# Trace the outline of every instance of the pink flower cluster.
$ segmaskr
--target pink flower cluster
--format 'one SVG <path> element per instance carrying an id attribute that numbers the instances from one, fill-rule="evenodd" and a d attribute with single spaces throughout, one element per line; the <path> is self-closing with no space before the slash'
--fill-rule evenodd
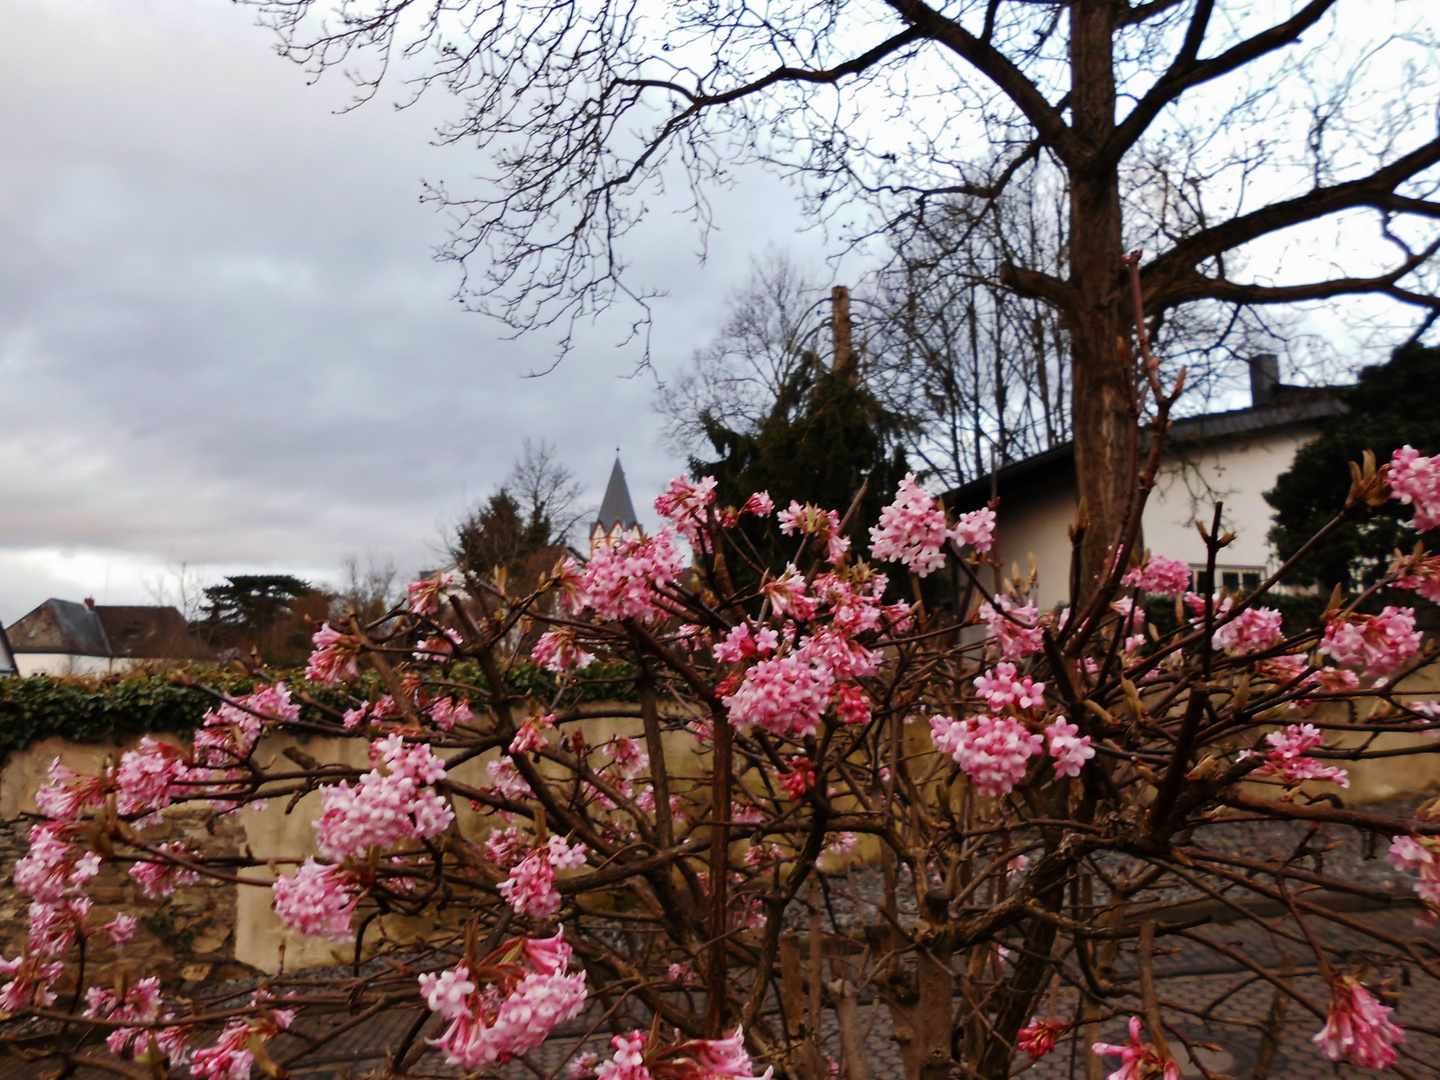
<path id="1" fill-rule="evenodd" d="M 314 648 L 308 660 L 306 675 L 306 680 L 331 685 L 345 678 L 354 679 L 359 677 L 358 661 L 362 648 L 359 637 L 341 632 L 327 622 L 311 637 Z"/>
<path id="2" fill-rule="evenodd" d="M 1388 1019 L 1393 1009 L 1383 1005 L 1351 975 L 1344 975 L 1331 982 L 1332 998 L 1326 1024 L 1312 1039 L 1329 1061 L 1345 1061 L 1365 1068 L 1388 1069 L 1396 1059 L 1395 1046 L 1405 1040 L 1405 1031 Z"/>
<path id="3" fill-rule="evenodd" d="M 992 638 L 998 641 L 1002 660 L 1015 660 L 1030 656 L 1043 648 L 1043 629 L 1040 625 L 1037 609 L 1034 604 L 1017 605 L 1007 596 L 1001 595 L 996 598 L 997 607 L 985 601 L 979 609 L 980 618 L 986 622 Z"/>
<path id="4" fill-rule="evenodd" d="M 1035 1060 L 1051 1052 L 1054 1048 L 1057 1036 L 1068 1030 L 1069 1024 L 1058 1020 L 1041 1020 L 1037 1017 L 1032 1017 L 1031 1023 L 1018 1031 L 1017 1048 L 1027 1053 L 1031 1060 Z"/>
<path id="5" fill-rule="evenodd" d="M 1401 836 L 1394 838 L 1388 851 L 1389 860 L 1397 869 L 1412 870 L 1418 873 L 1415 889 L 1416 893 L 1433 911 L 1440 908 L 1440 841 L 1433 837 Z"/>
<path id="6" fill-rule="evenodd" d="M 407 596 L 411 613 L 420 616 L 434 616 L 438 613 L 447 591 L 456 581 L 454 573 L 438 573 L 431 578 L 410 582 L 407 586 Z"/>
<path id="7" fill-rule="evenodd" d="M 433 723 L 442 730 L 451 731 L 456 725 L 469 723 L 473 718 L 473 714 L 467 702 L 463 700 L 456 702 L 452 697 L 446 696 L 434 700 L 429 709 L 429 716 Z"/>
<path id="8" fill-rule="evenodd" d="M 1015 665 L 1007 662 L 1001 662 L 990 672 L 983 673 L 973 681 L 978 691 L 993 711 L 999 712 L 1011 707 L 1027 712 L 1043 707 L 1045 683 L 1035 683 L 1029 675 L 1018 677 Z"/>
<path id="9" fill-rule="evenodd" d="M 444 1053 L 446 1064 L 472 1070 L 528 1052 L 543 1043 L 557 1025 L 574 1017 L 583 1009 L 586 1000 L 585 973 L 565 974 L 572 950 L 563 940 L 563 932 L 547 939 L 520 942 L 518 961 L 501 965 L 493 961 L 516 952 L 516 942 L 507 943 L 477 966 L 484 971 L 499 971 L 499 981 L 485 986 L 467 961 L 439 974 L 425 973 L 419 977 L 420 991 L 430 1009 L 452 1023 L 433 1044 Z"/>
<path id="10" fill-rule="evenodd" d="M 117 789 L 117 809 L 122 814 L 151 813 L 169 805 L 177 793 L 175 784 L 187 771 L 183 752 L 177 747 L 146 736 L 135 749 L 124 752 L 115 773 Z"/>
<path id="11" fill-rule="evenodd" d="M 790 761 L 790 770 L 781 774 L 781 784 L 791 799 L 797 799 L 815 787 L 816 779 L 812 762 L 807 756 L 798 756 Z"/>
<path id="12" fill-rule="evenodd" d="M 322 814 L 316 825 L 318 846 L 323 855 L 336 860 L 362 853 L 370 847 L 387 847 L 405 840 L 437 836 L 447 828 L 455 815 L 444 799 L 429 786 L 445 777 L 445 765 L 425 743 L 406 744 L 398 734 L 371 743 L 371 758 L 380 766 L 364 774 L 353 789 L 346 780 L 321 792 Z"/>
<path id="13" fill-rule="evenodd" d="M 942 714 L 931 717 L 932 736 L 937 749 L 950 755 L 976 786 L 979 795 L 996 796 L 1007 794 L 1024 778 L 1030 757 L 1041 752 L 1044 742 L 1042 735 L 1030 733 L 1023 723 L 1010 717 L 983 716 L 959 722 Z"/>
<path id="14" fill-rule="evenodd" d="M 626 1034 L 612 1036 L 611 1046 L 615 1053 L 610 1060 L 600 1063 L 596 1073 L 597 1080 L 769 1080 L 773 1075 L 773 1066 L 757 1077 L 753 1071 L 753 1063 L 744 1047 L 743 1033 L 739 1030 L 726 1038 L 709 1040 L 695 1039 L 669 1047 L 648 1048 L 649 1036 L 637 1028 Z"/>
<path id="15" fill-rule="evenodd" d="M 280 876 L 272 885 L 275 912 L 284 924 L 304 935 L 324 937 L 339 941 L 352 940 L 354 936 L 350 929 L 351 918 L 356 908 L 357 898 L 353 893 L 356 883 L 354 875 L 339 866 L 319 864 L 312 858 L 307 858 L 295 876 Z"/>
<path id="16" fill-rule="evenodd" d="M 281 1031 L 289 1028 L 295 1016 L 294 1009 L 273 1009 L 256 1017 L 232 1021 L 222 1031 L 216 1042 L 210 1046 L 196 1049 L 192 1053 L 189 1067 L 194 1080 L 249 1080 L 254 1062 L 255 1050 Z M 257 992 L 257 1003 L 261 998 Z"/>
<path id="17" fill-rule="evenodd" d="M 731 629 L 724 639 L 715 645 L 712 651 L 715 661 L 722 663 L 739 663 L 752 658 L 768 656 L 778 648 L 779 640 L 777 631 L 765 626 L 753 634 L 748 623 L 741 623 Z"/>
<path id="18" fill-rule="evenodd" d="M 716 482 L 713 477 L 705 477 L 694 483 L 683 476 L 670 481 L 668 489 L 654 500 L 655 511 L 670 520 L 681 535 L 685 537 L 693 549 L 700 550 L 700 535 L 706 524 L 708 508 L 713 505 Z"/>
<path id="19" fill-rule="evenodd" d="M 251 694 L 225 703 L 204 715 L 192 742 L 193 767 L 184 774 L 187 794 L 197 797 L 207 797 L 220 809 L 233 809 L 237 803 L 220 797 L 236 792 L 241 786 L 232 782 L 242 779 L 245 774 L 239 767 L 250 757 L 265 725 L 283 725 L 299 718 L 299 705 L 292 701 L 289 691 L 282 681 L 260 688 Z"/>
<path id="20" fill-rule="evenodd" d="M 813 663 L 797 651 L 785 656 L 763 660 L 747 670 L 739 688 L 722 700 L 728 711 L 730 723 L 737 727 L 754 724 L 777 735 L 803 739 L 817 731 L 835 684 L 835 676 L 827 665 Z"/>
<path id="21" fill-rule="evenodd" d="M 935 498 L 923 489 L 911 473 L 900 482 L 894 501 L 882 510 L 878 525 L 870 529 L 871 552 L 875 560 L 901 562 L 920 578 L 945 565 L 946 557 L 944 547 L 951 535 L 944 512 Z"/>
<path id="22" fill-rule="evenodd" d="M 491 785 L 502 797 L 518 800 L 529 798 L 534 794 L 528 783 L 521 774 L 513 759 L 508 756 L 502 756 L 496 760 L 489 762 L 486 767 L 491 780 Z"/>
<path id="23" fill-rule="evenodd" d="M 1212 647 L 1237 656 L 1248 655 L 1271 648 L 1282 639 L 1282 617 L 1279 611 L 1265 607 L 1249 607 L 1218 627 L 1212 637 Z"/>
<path id="24" fill-rule="evenodd" d="M 1363 668 L 1366 677 L 1386 677 L 1399 669 L 1418 652 L 1422 635 L 1415 628 L 1415 616 L 1412 608 L 1388 606 L 1375 616 L 1352 614 L 1333 620 L 1327 625 L 1318 652 L 1328 655 L 1342 666 Z"/>
<path id="25" fill-rule="evenodd" d="M 82 893 L 85 885 L 99 872 L 100 856 L 72 841 L 80 836 L 81 825 L 48 821 L 30 829 L 28 853 L 16 862 L 12 878 L 14 887 L 32 900 L 29 910 L 29 941 L 25 954 L 13 960 L 0 959 L 0 977 L 11 977 L 0 990 L 0 1009 L 13 1012 L 33 1004 L 48 1006 L 56 997 L 51 987 L 64 968 L 61 958 L 73 942 L 82 921 L 89 913 L 92 901 Z"/>
<path id="26" fill-rule="evenodd" d="M 788 564 L 784 574 L 779 577 L 765 582 L 761 587 L 761 591 L 769 600 L 776 615 L 784 617 L 788 616 L 805 622 L 814 618 L 820 607 L 820 599 L 810 594 L 807 583 L 794 564 Z"/>
<path id="27" fill-rule="evenodd" d="M 832 510 L 827 511 L 810 504 L 803 506 L 793 499 L 790 506 L 778 514 L 777 519 L 782 534 L 789 536 L 797 532 L 825 546 L 825 560 L 832 564 L 839 563 L 850 549 L 851 541 L 840 533 L 839 512 Z"/>
<path id="28" fill-rule="evenodd" d="M 1151 555 L 1142 566 L 1130 570 L 1121 579 L 1121 585 L 1137 588 L 1147 593 L 1164 596 L 1178 596 L 1189 590 L 1191 583 L 1191 569 L 1188 563 L 1167 557 Z"/>
<path id="29" fill-rule="evenodd" d="M 193 860 L 194 856 L 179 842 L 159 844 L 155 849 L 158 859 L 137 861 L 130 866 L 129 875 L 139 886 L 143 895 L 151 900 L 171 896 L 177 889 L 194 884 L 199 880 L 199 874 L 174 859 Z"/>
<path id="30" fill-rule="evenodd" d="M 1436 603 L 1440 603 L 1440 556 L 1426 556 L 1416 560 L 1410 564 L 1410 572 L 1394 582 L 1395 587 L 1415 591 L 1424 598 Z"/>
<path id="31" fill-rule="evenodd" d="M 1440 456 L 1424 457 L 1410 445 L 1404 445 L 1392 455 L 1386 479 L 1393 497 L 1406 505 L 1415 505 L 1413 524 L 1418 531 L 1427 532 L 1440 527 Z"/>
<path id="32" fill-rule="evenodd" d="M 592 609 L 603 619 L 614 620 L 629 618 L 652 621 L 664 613 L 655 603 L 655 591 L 675 581 L 684 570 L 683 563 L 673 544 L 673 533 L 666 527 L 655 536 L 647 538 L 637 529 L 626 531 L 614 546 L 600 546 L 584 566 L 575 594 L 567 599 L 573 611 Z"/>
<path id="33" fill-rule="evenodd" d="M 1309 751 L 1321 745 L 1323 737 L 1319 729 L 1310 724 L 1288 725 L 1281 731 L 1270 732 L 1265 738 L 1273 748 L 1269 753 L 1264 764 L 1254 773 L 1258 776 L 1279 776 L 1288 786 L 1311 780 L 1333 782 L 1343 787 L 1349 787 L 1348 773 L 1343 768 L 1321 765 L 1319 761 L 1307 755 Z"/>
<path id="34" fill-rule="evenodd" d="M 1068 722 L 1064 716 L 1059 716 L 1046 730 L 1050 755 L 1054 760 L 1055 774 L 1061 778 L 1078 776 L 1085 763 L 1096 755 L 1089 736 L 1078 736 L 1077 725 Z"/>
<path id="35" fill-rule="evenodd" d="M 86 1005 L 82 1015 L 88 1018 L 119 1022 L 149 1023 L 161 1018 L 162 997 L 158 977 L 147 977 L 124 989 L 123 996 L 117 995 L 116 991 L 92 985 L 85 994 Z M 152 1030 L 132 1027 L 120 1027 L 111 1031 L 106 1039 L 107 1049 L 117 1057 L 132 1049 L 139 1039 L 149 1040 Z M 153 1031 L 160 1049 L 174 1062 L 184 1060 L 186 1053 L 184 1029 L 171 1027 Z"/>
<path id="36" fill-rule="evenodd" d="M 587 848 L 583 843 L 568 844 L 562 836 L 551 835 L 545 844 L 524 857 L 498 886 L 499 893 L 517 913 L 541 919 L 549 918 L 561 907 L 562 899 L 554 884 L 556 871 L 572 869 L 584 865 Z"/>
<path id="37" fill-rule="evenodd" d="M 539 638 L 531 653 L 532 659 L 543 668 L 556 672 L 584 669 L 595 661 L 595 655 L 581 648 L 577 642 L 575 627 L 563 627 L 547 631 Z"/>
<path id="38" fill-rule="evenodd" d="M 1142 1020 L 1133 1015 L 1129 1022 L 1129 1038 L 1126 1043 L 1118 1045 L 1098 1042 L 1092 1044 L 1092 1052 L 1104 1056 L 1121 1056 L 1122 1066 L 1108 1076 L 1107 1080 L 1155 1080 L 1156 1076 L 1164 1080 L 1180 1080 L 1180 1071 L 1177 1062 L 1167 1054 L 1162 1054 L 1157 1047 L 1144 1041 Z"/>

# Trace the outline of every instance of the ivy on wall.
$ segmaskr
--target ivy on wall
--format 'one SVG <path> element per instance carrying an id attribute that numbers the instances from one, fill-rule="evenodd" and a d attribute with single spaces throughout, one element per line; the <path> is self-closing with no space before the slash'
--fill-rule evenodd
<path id="1" fill-rule="evenodd" d="M 214 698 L 176 678 L 176 673 L 137 672 L 103 677 L 36 676 L 0 679 L 0 764 L 12 753 L 48 737 L 60 737 L 79 743 L 123 743 L 145 734 L 188 733 L 198 727 L 205 712 L 215 705 Z M 507 685 L 514 695 L 533 694 L 537 699 L 564 707 L 581 702 L 634 699 L 633 668 L 622 662 L 601 662 L 587 669 L 584 684 L 567 684 L 563 695 L 557 675 L 528 663 L 517 665 L 508 673 Z M 303 685 L 306 693 L 320 704 L 344 711 L 360 699 L 376 700 L 383 692 L 378 676 L 367 672 L 358 683 L 347 687 L 327 687 L 304 683 L 301 671 L 272 673 L 295 689 Z M 228 695 L 239 696 L 254 690 L 256 679 L 245 674 L 196 668 L 186 672 L 190 677 Z M 484 686 L 478 667 L 461 662 L 449 672 L 452 682 Z M 318 709 L 304 705 L 301 717 L 319 722 L 326 719 Z"/>

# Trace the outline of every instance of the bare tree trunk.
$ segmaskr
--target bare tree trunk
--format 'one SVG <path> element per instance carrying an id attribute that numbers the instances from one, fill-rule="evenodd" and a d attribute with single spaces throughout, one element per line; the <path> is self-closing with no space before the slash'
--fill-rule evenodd
<path id="1" fill-rule="evenodd" d="M 1089 594 L 1122 517 L 1128 491 L 1128 447 L 1132 417 L 1131 356 L 1123 258 L 1121 201 L 1116 166 L 1099 154 L 1115 126 L 1116 95 L 1113 71 L 1112 36 L 1117 8 L 1110 0 L 1080 0 L 1071 6 L 1072 106 L 1075 130 L 1083 145 L 1091 148 L 1089 159 L 1071 163 L 1071 284 L 1076 291 L 1075 308 L 1069 314 L 1074 386 L 1072 403 L 1078 489 L 1091 523 L 1081 548 L 1081 593 Z"/>

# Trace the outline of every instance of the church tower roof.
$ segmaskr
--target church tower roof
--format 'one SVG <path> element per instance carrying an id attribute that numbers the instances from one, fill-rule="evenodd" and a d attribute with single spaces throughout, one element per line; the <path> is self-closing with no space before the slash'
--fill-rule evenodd
<path id="1" fill-rule="evenodd" d="M 608 535 L 618 526 L 622 529 L 629 529 L 636 526 L 637 520 L 623 469 L 617 456 L 602 502 L 598 517 L 597 524 L 602 532 Z"/>

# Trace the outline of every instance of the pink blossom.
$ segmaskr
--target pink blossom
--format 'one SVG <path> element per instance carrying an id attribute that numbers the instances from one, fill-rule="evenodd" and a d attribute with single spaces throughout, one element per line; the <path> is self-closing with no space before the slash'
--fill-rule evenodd
<path id="1" fill-rule="evenodd" d="M 1327 625 L 1318 652 L 1331 656 L 1340 666 L 1363 667 L 1366 677 L 1388 676 L 1400 668 L 1418 651 L 1422 636 L 1415 628 L 1414 610 L 1406 607 L 1387 606 L 1376 616 L 1353 614 L 1334 619 Z"/>
<path id="2" fill-rule="evenodd" d="M 1396 588 L 1413 590 L 1423 597 L 1435 603 L 1440 603 L 1440 556 L 1426 556 L 1409 563 L 1409 573 L 1393 582 Z"/>
<path id="3" fill-rule="evenodd" d="M 500 795 L 506 798 L 520 800 L 530 798 L 533 794 L 532 789 L 520 773 L 512 758 L 508 756 L 502 756 L 498 759 L 488 763 L 486 767 L 493 786 Z"/>
<path id="4" fill-rule="evenodd" d="M 1056 776 L 1063 777 L 1077 777 L 1086 762 L 1096 754 L 1089 736 L 1076 737 L 1078 733 L 1078 726 L 1067 721 L 1065 717 L 1059 716 L 1044 732 L 1048 738 L 1050 755 L 1055 761 Z"/>
<path id="5" fill-rule="evenodd" d="M 802 621 L 807 621 L 814 618 L 820 606 L 819 599 L 809 594 L 807 583 L 794 564 L 788 564 L 784 574 L 763 584 L 760 590 L 770 601 L 775 614 L 782 617 L 790 616 Z"/>
<path id="6" fill-rule="evenodd" d="M 1190 589 L 1192 574 L 1188 563 L 1163 556 L 1151 555 L 1143 565 L 1130 570 L 1121 579 L 1121 585 L 1137 588 L 1147 593 L 1163 596 L 1181 595 Z"/>
<path id="7" fill-rule="evenodd" d="M 517 828 L 510 827 L 492 831 L 486 839 L 485 846 L 487 855 L 498 868 L 508 870 L 517 865 L 528 852 L 531 839 Z"/>
<path id="8" fill-rule="evenodd" d="M 558 1024 L 576 1016 L 586 1004 L 585 972 L 564 973 L 571 952 L 559 933 L 554 938 L 520 943 L 508 942 L 478 966 L 481 970 L 499 972 L 499 981 L 486 986 L 465 961 L 447 973 L 420 975 L 420 990 L 431 1009 L 452 1023 L 433 1044 L 444 1053 L 446 1064 L 472 1070 L 528 1052 L 543 1043 Z"/>
<path id="9" fill-rule="evenodd" d="M 977 793 L 986 796 L 999 796 L 1007 793 L 1024 778 L 1029 758 L 1042 750 L 1044 739 L 1040 734 L 1031 734 L 1021 722 L 1009 717 L 983 716 L 959 722 L 941 714 L 930 720 L 935 747 L 951 756 L 976 786 Z"/>
<path id="10" fill-rule="evenodd" d="M 601 1063 L 597 1071 L 597 1080 L 653 1080 L 652 1074 L 644 1065 L 644 1052 L 648 1037 L 646 1033 L 637 1029 L 626 1035 L 614 1035 L 610 1044 L 615 1051 L 614 1056 L 608 1061 Z"/>
<path id="11" fill-rule="evenodd" d="M 1043 707 L 1045 683 L 1035 683 L 1029 675 L 1017 679 L 1017 670 L 1014 664 L 1002 661 L 990 672 L 983 673 L 973 681 L 978 692 L 993 711 L 999 711 L 1012 706 L 1023 711 L 1027 711 Z"/>
<path id="12" fill-rule="evenodd" d="M 431 578 L 410 582 L 407 586 L 407 594 L 410 610 L 413 614 L 423 616 L 433 616 L 437 614 L 448 588 L 454 584 L 456 579 L 454 573 L 438 573 Z"/>
<path id="13" fill-rule="evenodd" d="M 558 672 L 584 669 L 595 661 L 595 655 L 581 648 L 577 642 L 575 629 L 570 626 L 545 632 L 538 640 L 531 652 L 532 660 L 547 670 Z"/>
<path id="14" fill-rule="evenodd" d="M 871 551 L 873 557 L 881 561 L 900 562 L 921 578 L 946 564 L 944 546 L 950 535 L 945 516 L 936 499 L 919 485 L 913 474 L 907 474 L 900 483 L 894 501 L 883 509 L 878 524 L 870 529 Z"/>
<path id="15" fill-rule="evenodd" d="M 719 1039 L 698 1039 L 682 1043 L 670 1051 L 676 1061 L 683 1061 L 688 1058 L 698 1066 L 700 1080 L 769 1080 L 773 1075 L 773 1067 L 769 1067 L 757 1078 L 753 1072 L 753 1065 L 744 1045 L 743 1030 L 737 1029 L 732 1035 Z"/>
<path id="16" fill-rule="evenodd" d="M 1397 869 L 1412 870 L 1418 873 L 1415 889 L 1417 895 L 1433 908 L 1440 908 L 1440 840 L 1434 837 L 1399 836 L 1394 838 L 1388 851 L 1389 860 Z"/>
<path id="17" fill-rule="evenodd" d="M 1440 457 L 1425 457 L 1408 444 L 1395 451 L 1391 459 L 1386 478 L 1392 497 L 1407 505 L 1415 505 L 1413 524 L 1418 531 L 1427 532 L 1440 526 Z"/>
<path id="18" fill-rule="evenodd" d="M 1288 725 L 1284 730 L 1269 733 L 1266 738 L 1273 748 L 1268 754 L 1265 763 L 1255 771 L 1255 776 L 1278 776 L 1289 786 L 1308 780 L 1334 782 L 1343 787 L 1349 787 L 1348 773 L 1343 768 L 1321 765 L 1316 759 L 1306 756 L 1308 751 L 1321 745 L 1324 736 L 1312 724 Z"/>
<path id="19" fill-rule="evenodd" d="M 767 656 L 773 653 L 778 646 L 779 640 L 776 630 L 766 627 L 761 628 L 757 633 L 753 633 L 747 623 L 741 623 L 730 630 L 725 639 L 714 646 L 713 655 L 716 661 L 722 663 L 738 663 L 756 656 Z"/>
<path id="20" fill-rule="evenodd" d="M 123 948 L 132 938 L 137 927 L 137 919 L 133 916 L 121 913 L 108 923 L 100 927 L 108 933 L 117 949 Z"/>
<path id="21" fill-rule="evenodd" d="M 55 904 L 67 898 L 78 895 L 85 884 L 95 877 L 100 867 L 100 855 L 71 842 L 71 838 L 79 834 L 76 826 L 54 822 L 32 826 L 29 832 L 29 849 L 26 855 L 16 862 L 12 876 L 13 885 L 18 891 L 43 904 Z"/>
<path id="22" fill-rule="evenodd" d="M 844 724 L 853 726 L 868 723 L 871 716 L 868 699 L 863 688 L 856 683 L 845 682 L 837 685 L 834 692 L 832 702 L 836 716 Z"/>
<path id="23" fill-rule="evenodd" d="M 572 610 L 591 609 L 604 620 L 633 618 L 648 622 L 658 618 L 664 612 L 656 603 L 656 592 L 679 578 L 685 567 L 673 545 L 673 532 L 665 527 L 654 538 L 647 538 L 637 528 L 625 532 L 613 547 L 603 546 L 597 549 L 582 570 L 576 596 L 570 601 Z"/>
<path id="24" fill-rule="evenodd" d="M 430 719 L 440 728 L 447 731 L 452 730 L 456 725 L 469 723 L 473 718 L 473 714 L 467 702 L 463 700 L 456 702 L 452 697 L 446 696 L 435 700 L 429 710 Z"/>
<path id="25" fill-rule="evenodd" d="M 170 860 L 162 858 L 151 861 L 138 861 L 132 864 L 129 870 L 130 877 L 136 881 L 145 897 L 155 899 L 166 897 L 174 893 L 176 889 L 194 884 L 200 879 L 197 872 Z M 158 855 L 174 855 L 182 858 L 193 859 L 193 855 L 185 850 L 184 845 L 178 842 L 158 844 L 156 851 Z"/>
<path id="26" fill-rule="evenodd" d="M 815 787 L 815 777 L 813 765 L 807 756 L 799 756 L 790 761 L 790 771 L 781 774 L 781 785 L 792 799 L 799 798 Z"/>
<path id="27" fill-rule="evenodd" d="M 1388 1019 L 1393 1009 L 1380 1004 L 1353 976 L 1345 975 L 1331 982 L 1332 998 L 1326 1025 L 1312 1039 L 1329 1061 L 1342 1061 L 1372 1069 L 1386 1069 L 1393 1065 L 1396 1056 L 1395 1045 L 1405 1040 L 1404 1031 Z"/>
<path id="28" fill-rule="evenodd" d="M 779 513 L 777 518 L 782 534 L 791 535 L 797 532 L 826 546 L 826 561 L 834 564 L 839 562 L 849 550 L 850 540 L 839 533 L 839 514 L 834 510 L 826 511 L 810 504 L 802 506 L 793 499 L 789 507 Z"/>
<path id="29" fill-rule="evenodd" d="M 124 752 L 115 774 L 118 789 L 117 808 L 121 814 L 150 813 L 169 805 L 178 792 L 173 785 L 185 770 L 183 755 L 179 748 L 147 736 L 142 739 L 138 748 Z"/>
<path id="30" fill-rule="evenodd" d="M 655 511 L 668 519 L 675 525 L 677 531 L 695 548 L 700 548 L 700 533 L 705 527 L 708 508 L 713 505 L 716 480 L 712 477 L 704 477 L 696 484 L 683 477 L 672 479 L 667 490 L 654 500 Z"/>
<path id="31" fill-rule="evenodd" d="M 976 551 L 983 552 L 987 551 L 992 547 L 996 520 L 995 512 L 987 506 L 977 510 L 959 515 L 952 535 L 959 546 L 972 546 Z"/>
<path id="32" fill-rule="evenodd" d="M 563 837 L 552 835 L 545 844 L 522 859 L 498 886 L 499 893 L 516 912 L 542 919 L 548 918 L 560 909 L 562 898 L 554 887 L 555 871 L 574 868 L 583 865 L 587 848 L 583 843 L 567 844 Z"/>
<path id="33" fill-rule="evenodd" d="M 1132 1016 L 1129 1022 L 1129 1039 L 1125 1044 L 1116 1045 L 1097 1042 L 1091 1045 L 1094 1053 L 1105 1056 L 1119 1055 L 1122 1059 L 1121 1067 L 1109 1075 L 1107 1080 L 1151 1080 L 1159 1074 L 1165 1080 L 1180 1080 L 1179 1065 L 1167 1054 L 1163 1055 L 1154 1045 L 1143 1041 L 1143 1026 L 1139 1017 Z"/>
<path id="34" fill-rule="evenodd" d="M 405 840 L 433 837 L 444 831 L 453 819 L 453 811 L 437 793 L 425 787 L 445 777 L 445 765 L 425 743 L 406 744 L 397 734 L 371 743 L 371 759 L 383 759 L 384 773 L 378 768 L 364 774 L 353 789 L 346 780 L 321 790 L 322 815 L 316 823 L 317 843 L 322 854 L 336 860 L 363 853 L 370 847 L 387 847 Z"/>
<path id="35" fill-rule="evenodd" d="M 359 675 L 358 660 L 363 647 L 358 637 L 343 633 L 327 622 L 311 637 L 315 648 L 309 658 L 306 671 L 306 680 L 327 684 L 334 684 L 342 678 L 356 679 Z"/>
<path id="36" fill-rule="evenodd" d="M 1263 651 L 1277 644 L 1283 637 L 1281 627 L 1282 617 L 1280 612 L 1267 607 L 1252 607 L 1244 610 L 1218 627 L 1212 636 L 1212 647 L 1238 656 Z"/>
<path id="37" fill-rule="evenodd" d="M 626 736 L 615 736 L 604 748 L 604 752 L 611 758 L 621 775 L 628 779 L 633 779 L 649 767 L 650 759 L 637 741 Z"/>
<path id="38" fill-rule="evenodd" d="M 774 513 L 774 503 L 767 491 L 760 491 L 751 495 L 741 509 L 742 514 L 748 513 L 758 517 L 768 517 Z"/>
<path id="39" fill-rule="evenodd" d="M 304 935 L 324 937 L 339 941 L 354 940 L 349 924 L 358 902 L 352 891 L 356 884 L 354 876 L 339 866 L 318 864 L 313 858 L 307 858 L 294 877 L 281 876 L 272 884 L 275 912 L 284 924 Z"/>
<path id="40" fill-rule="evenodd" d="M 1031 655 L 1043 649 L 1043 630 L 1039 624 L 1038 613 L 1034 604 L 1016 605 L 1008 596 L 1001 595 L 996 598 L 998 609 L 987 602 L 982 604 L 979 611 L 981 619 L 987 623 L 992 638 L 998 640 L 1002 658 L 1006 660 L 1017 660 Z"/>
<path id="41" fill-rule="evenodd" d="M 1048 1020 L 1042 1021 L 1037 1017 L 1032 1017 L 1030 1024 L 1020 1030 L 1018 1034 L 1017 1049 L 1025 1051 L 1032 1060 L 1038 1059 L 1053 1050 L 1057 1036 L 1067 1030 L 1070 1025 L 1058 1020 Z"/>
<path id="42" fill-rule="evenodd" d="M 831 856 L 842 857 L 849 855 L 857 847 L 858 839 L 854 833 L 846 831 L 838 834 L 825 848 L 825 852 Z"/>
<path id="43" fill-rule="evenodd" d="M 34 798 L 38 809 L 47 817 L 56 821 L 78 821 L 87 809 L 105 805 L 106 787 L 100 777 L 78 774 L 63 764 L 58 755 L 50 764 L 47 775 L 50 782 L 37 789 Z"/>
<path id="44" fill-rule="evenodd" d="M 531 751 L 541 751 L 548 748 L 549 744 L 545 731 L 554 729 L 555 723 L 554 713 L 545 715 L 528 717 L 521 725 L 510 745 L 509 752 L 512 756 Z"/>
<path id="45" fill-rule="evenodd" d="M 816 733 L 836 678 L 827 665 L 807 663 L 802 656 L 792 655 L 763 660 L 746 671 L 743 681 L 735 692 L 722 698 L 732 725 L 739 727 L 755 724 L 777 735 L 801 738 Z"/>

